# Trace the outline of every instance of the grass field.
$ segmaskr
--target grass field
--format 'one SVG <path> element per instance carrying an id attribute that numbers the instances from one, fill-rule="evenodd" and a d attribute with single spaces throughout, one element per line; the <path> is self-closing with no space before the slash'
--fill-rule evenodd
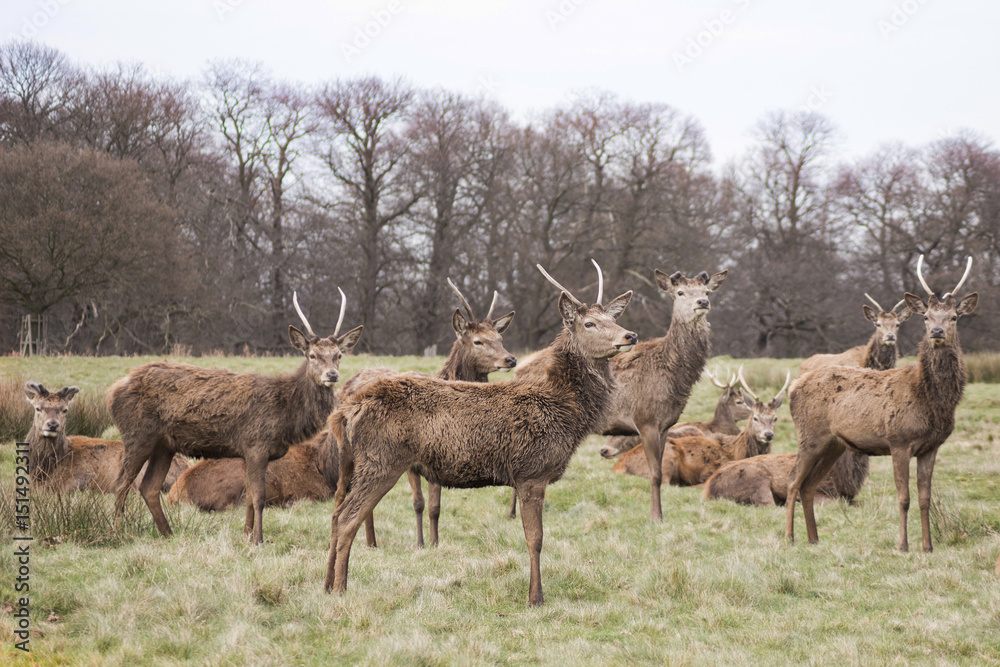
<path id="1" fill-rule="evenodd" d="M 243 509 L 205 515 L 186 506 L 167 509 L 175 534 L 169 541 L 157 537 L 142 502 L 132 493 L 131 518 L 120 535 L 96 520 L 90 536 L 69 534 L 64 522 L 40 523 L 38 513 L 110 517 L 111 498 L 87 496 L 37 502 L 31 565 L 31 655 L 13 649 L 14 565 L 10 520 L 2 520 L 5 547 L 0 553 L 0 661 L 16 664 L 510 664 L 766 664 L 796 662 L 834 664 L 1000 664 L 1000 578 L 993 572 L 1000 541 L 1000 384 L 971 383 L 959 408 L 957 430 L 940 451 L 934 478 L 934 554 L 896 552 L 897 512 L 889 458 L 873 459 L 872 473 L 855 506 L 839 503 L 817 507 L 820 544 L 784 542 L 784 508 L 752 508 L 701 500 L 700 489 L 663 487 L 664 523 L 648 523 L 649 489 L 645 479 L 613 475 L 598 454 L 599 438 L 586 439 L 562 480 L 547 490 L 542 572 L 546 606 L 527 607 L 527 553 L 520 522 L 505 519 L 510 489 L 444 490 L 440 548 L 416 550 L 408 485 L 402 480 L 375 510 L 380 549 L 355 542 L 348 593 L 340 598 L 322 593 L 332 501 L 264 511 L 265 545 L 251 548 L 242 536 Z M 0 378 L 37 380 L 54 389 L 73 383 L 98 399 L 109 384 L 146 358 L 1 358 Z M 192 358 L 191 363 L 276 372 L 294 369 L 295 358 Z M 768 381 L 771 396 L 798 360 L 751 360 L 746 363 L 751 384 Z M 368 364 L 436 371 L 442 359 L 346 357 L 343 377 Z M 0 446 L 0 511 L 9 512 L 13 486 L 12 439 Z M 697 385 L 687 416 L 708 419 L 717 393 L 705 380 Z M 795 451 L 795 436 L 786 405 L 781 407 L 774 452 Z M 913 479 L 909 539 L 919 549 L 919 516 Z M 805 535 L 800 509 L 796 532 Z"/>

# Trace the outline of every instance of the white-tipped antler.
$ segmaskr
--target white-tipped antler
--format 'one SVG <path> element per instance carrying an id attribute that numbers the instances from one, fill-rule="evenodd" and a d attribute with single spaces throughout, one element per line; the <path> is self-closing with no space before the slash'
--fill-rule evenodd
<path id="1" fill-rule="evenodd" d="M 715 373 L 706 368 L 704 372 L 706 376 L 710 379 L 711 383 L 718 388 L 723 389 L 727 389 L 728 385 L 719 381 L 718 378 L 718 367 L 716 367 Z"/>
<path id="2" fill-rule="evenodd" d="M 967 264 L 966 269 L 961 279 L 954 289 L 950 292 L 946 292 L 941 299 L 947 298 L 951 294 L 957 294 L 958 291 L 962 286 L 968 277 L 970 273 L 972 266 L 973 261 L 971 255 L 967 259 Z"/>
<path id="3" fill-rule="evenodd" d="M 878 309 L 878 312 L 886 312 L 878 303 L 878 302 L 867 293 L 863 295 Z"/>
<path id="4" fill-rule="evenodd" d="M 598 293 L 597 298 L 595 303 L 601 306 L 603 298 L 603 272 L 601 268 L 597 262 L 592 258 L 591 260 L 597 270 L 598 274 Z"/>
<path id="5" fill-rule="evenodd" d="M 577 306 L 583 306 L 582 302 L 578 299 L 569 291 L 548 274 L 540 264 L 536 264 L 536 267 L 550 283 L 566 294 Z"/>
<path id="6" fill-rule="evenodd" d="M 493 298 L 490 306 L 485 318 L 487 321 L 491 319 L 493 312 L 498 300 L 498 292 L 495 290 L 493 294 Z"/>
<path id="7" fill-rule="evenodd" d="M 755 401 L 759 400 L 758 396 L 750 389 L 748 385 L 743 376 L 743 365 L 741 364 L 738 370 L 737 376 L 741 385 L 746 393 Z"/>
<path id="8" fill-rule="evenodd" d="M 890 312 L 894 312 L 899 308 L 905 304 L 905 299 L 902 299 L 894 306 Z"/>
<path id="9" fill-rule="evenodd" d="M 476 319 L 470 305 L 461 292 L 449 277 L 447 280 L 448 284 L 457 296 L 462 306 L 463 306 L 471 320 L 475 321 Z"/>
<path id="10" fill-rule="evenodd" d="M 930 297 L 934 295 L 933 290 L 928 286 L 922 274 L 922 268 L 924 257 L 923 253 L 918 257 L 917 270 L 917 275 L 920 283 Z"/>
<path id="11" fill-rule="evenodd" d="M 341 288 L 338 286 L 338 290 L 341 297 L 341 307 L 337 323 L 332 337 L 337 337 L 343 323 L 346 311 L 346 296 Z"/>
<path id="12" fill-rule="evenodd" d="M 786 371 L 786 380 L 783 386 L 775 396 L 773 400 L 774 402 L 785 393 L 789 386 L 790 382 L 790 369 Z"/>
<path id="13" fill-rule="evenodd" d="M 293 304 L 296 311 L 302 321 L 307 333 L 313 338 L 317 337 L 312 328 L 305 315 L 301 309 L 297 300 L 297 293 L 293 291 Z"/>

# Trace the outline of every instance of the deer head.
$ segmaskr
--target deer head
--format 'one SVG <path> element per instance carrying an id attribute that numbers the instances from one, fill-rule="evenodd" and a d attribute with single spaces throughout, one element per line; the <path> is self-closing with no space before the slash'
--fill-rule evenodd
<path id="1" fill-rule="evenodd" d="M 54 438 L 64 431 L 70 402 L 80 390 L 77 386 L 66 386 L 54 393 L 50 393 L 41 383 L 27 382 L 24 389 L 28 400 L 35 409 L 33 425 L 36 432 L 47 438 Z"/>
<path id="2" fill-rule="evenodd" d="M 483 322 L 477 320 L 468 302 L 458 288 L 449 278 L 447 282 L 458 298 L 468 317 L 463 314 L 461 309 L 456 309 L 452 317 L 452 324 L 464 357 L 471 361 L 477 372 L 487 374 L 496 370 L 509 371 L 516 366 L 517 358 L 503 347 L 502 335 L 508 328 L 515 314 L 515 310 L 496 319 L 491 319 L 499 295 L 495 290 L 493 300 Z"/>
<path id="3" fill-rule="evenodd" d="M 561 290 L 558 306 L 563 320 L 564 328 L 569 334 L 570 340 L 579 352 L 588 358 L 605 359 L 632 349 L 638 339 L 637 335 L 617 325 L 616 321 L 626 308 L 632 296 L 631 290 L 615 298 L 605 306 L 601 303 L 603 296 L 603 273 L 596 261 L 592 260 L 598 272 L 598 291 L 597 300 L 593 305 L 589 306 L 579 300 L 550 276 L 541 265 L 535 264 L 549 282 Z"/>
<path id="4" fill-rule="evenodd" d="M 321 338 L 316 335 L 299 305 L 297 299 L 297 294 L 293 292 L 293 303 L 309 337 L 294 326 L 289 325 L 289 338 L 292 346 L 303 352 L 307 359 L 306 373 L 318 385 L 332 387 L 339 379 L 339 365 L 343 353 L 351 350 L 357 343 L 363 330 L 363 325 L 357 327 L 338 338 L 346 310 L 346 296 L 338 286 L 341 297 L 341 309 L 335 330 L 331 337 Z"/>
<path id="5" fill-rule="evenodd" d="M 770 443 L 774 436 L 774 426 L 777 420 L 776 412 L 782 403 L 790 382 L 790 369 L 786 375 L 786 381 L 783 386 L 770 402 L 765 403 L 755 394 L 749 388 L 743 376 L 741 366 L 738 372 L 739 381 L 742 386 L 742 391 L 745 401 L 752 406 L 747 427 L 751 430 L 751 434 L 760 442 Z"/>
<path id="6" fill-rule="evenodd" d="M 679 271 L 669 276 L 656 268 L 654 275 L 657 285 L 661 290 L 670 294 L 674 301 L 673 313 L 672 317 L 684 322 L 697 320 L 707 315 L 711 307 L 709 295 L 717 290 L 725 281 L 728 275 L 728 269 L 710 276 L 707 272 L 702 272 L 691 278 L 686 278 Z"/>
<path id="7" fill-rule="evenodd" d="M 916 313 L 925 315 L 926 337 L 935 348 L 954 346 L 957 333 L 957 322 L 959 317 L 973 313 L 978 303 L 978 293 L 974 292 L 957 301 L 955 294 L 967 279 L 971 270 L 972 258 L 968 258 L 965 272 L 958 284 L 952 291 L 946 293 L 939 299 L 927 284 L 922 274 L 923 255 L 918 259 L 917 272 L 921 284 L 929 295 L 926 305 L 917 295 L 907 293 L 903 296 L 908 309 Z"/>
<path id="8" fill-rule="evenodd" d="M 876 306 L 876 310 L 866 305 L 862 306 L 865 317 L 875 325 L 878 337 L 883 345 L 896 345 L 899 325 L 910 317 L 911 312 L 907 307 L 896 313 L 898 308 L 905 304 L 905 299 L 898 302 L 890 311 L 886 311 L 869 295 L 865 292 L 865 296 Z"/>
<path id="9" fill-rule="evenodd" d="M 742 393 L 736 386 L 738 382 L 737 374 L 731 374 L 727 382 L 724 382 L 719 379 L 717 369 L 714 373 L 705 369 L 705 374 L 710 380 L 714 386 L 723 390 L 718 403 L 723 403 L 727 408 L 734 421 L 738 422 L 750 417 L 752 411 L 751 408 L 752 403 L 748 403 L 745 399 Z"/>

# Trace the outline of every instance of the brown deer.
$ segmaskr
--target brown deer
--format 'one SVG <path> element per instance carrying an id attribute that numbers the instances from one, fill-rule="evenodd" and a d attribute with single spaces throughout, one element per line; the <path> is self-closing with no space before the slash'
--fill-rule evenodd
<path id="1" fill-rule="evenodd" d="M 489 374 L 496 371 L 509 371 L 517 365 L 517 358 L 504 348 L 502 335 L 511 324 L 515 310 L 494 320 L 492 316 L 499 295 L 495 290 L 493 300 L 484 319 L 479 322 L 465 297 L 449 278 L 447 283 L 456 294 L 467 315 L 463 315 L 461 309 L 456 309 L 452 315 L 452 327 L 457 337 L 442 368 L 434 377 L 450 381 L 487 382 Z M 382 368 L 362 370 L 346 382 L 337 393 L 339 402 L 347 400 L 352 394 L 376 380 L 395 375 L 393 370 Z M 423 521 L 424 500 L 419 467 L 408 470 L 408 481 L 411 487 L 416 523 L 416 536 L 418 548 L 424 547 Z M 427 506 L 429 519 L 430 544 L 435 547 L 438 543 L 438 532 L 441 503 L 441 485 L 430 481 L 428 492 L 429 502 Z M 374 538 L 370 536 L 368 541 L 371 546 Z"/>
<path id="2" fill-rule="evenodd" d="M 744 401 L 752 406 L 750 416 L 746 425 L 737 436 L 692 436 L 677 438 L 668 438 L 661 465 L 665 479 L 671 484 L 682 486 L 695 486 L 703 483 L 722 465 L 729 462 L 768 453 L 774 436 L 774 425 L 777 420 L 776 412 L 782 403 L 790 381 L 790 370 L 787 375 L 785 384 L 770 402 L 765 403 L 751 391 L 743 378 L 741 366 L 738 376 L 744 392 Z M 620 474 L 650 475 L 643 447 L 637 447 L 621 456 L 611 471 Z"/>
<path id="3" fill-rule="evenodd" d="M 918 363 L 902 368 L 882 371 L 844 367 L 822 367 L 800 377 L 791 390 L 790 405 L 799 440 L 799 451 L 787 493 L 786 536 L 793 540 L 795 501 L 800 494 L 810 544 L 818 541 L 813 504 L 818 485 L 846 448 L 868 455 L 891 455 L 900 516 L 898 549 L 908 551 L 906 520 L 909 506 L 909 458 L 917 457 L 917 481 L 924 551 L 932 551 L 930 528 L 931 479 L 937 451 L 954 429 L 955 411 L 968 381 L 957 329 L 958 318 L 973 312 L 979 300 L 976 292 L 959 299 L 955 296 L 972 269 L 970 256 L 965 273 L 954 290 L 938 298 L 926 283 L 921 271 L 923 255 L 917 265 L 917 275 L 929 298 L 926 304 L 918 297 L 907 292 L 904 297 L 908 310 L 925 316 L 926 333 L 919 346 Z"/>
<path id="4" fill-rule="evenodd" d="M 451 382 L 412 374 L 384 379 L 369 385 L 344 402 L 331 419 L 345 432 L 349 445 L 341 450 L 341 472 L 336 496 L 325 590 L 346 591 L 350 550 L 360 523 L 404 472 L 419 464 L 425 477 L 450 487 L 514 486 L 523 504 L 522 519 L 530 560 L 529 604 L 543 604 L 539 562 L 543 536 L 542 513 L 546 486 L 561 478 L 581 441 L 602 422 L 615 390 L 608 359 L 635 346 L 637 336 L 615 323 L 633 295 L 630 291 L 602 306 L 603 280 L 599 281 L 597 303 L 587 306 L 545 274 L 561 291 L 558 304 L 564 327 L 551 347 L 553 351 L 543 381 L 515 380 L 504 383 Z"/>
<path id="5" fill-rule="evenodd" d="M 741 430 L 738 422 L 748 418 L 751 412 L 740 391 L 734 388 L 737 381 L 737 375 L 732 373 L 727 383 L 719 381 L 717 372 L 713 374 L 706 369 L 705 374 L 713 385 L 723 390 L 717 402 L 713 418 L 706 422 L 679 422 L 669 429 L 666 434 L 668 438 L 698 436 L 737 435 Z M 599 451 L 600 455 L 605 458 L 612 458 L 641 445 L 638 436 L 609 436 Z M 648 477 L 648 465 L 643 475 Z"/>
<path id="6" fill-rule="evenodd" d="M 121 440 L 106 440 L 80 436 L 67 436 L 65 432 L 67 416 L 73 399 L 80 390 L 75 386 L 67 386 L 54 393 L 50 392 L 41 383 L 27 382 L 24 389 L 28 400 L 34 408 L 33 424 L 26 438 L 31 456 L 30 479 L 41 488 L 58 493 L 77 491 L 112 492 L 120 470 L 124 449 Z M 171 462 L 168 473 L 159 490 L 167 492 L 188 465 L 187 460 L 178 454 Z"/>
<path id="7" fill-rule="evenodd" d="M 262 517 L 265 495 L 265 474 L 268 462 L 284 455 L 290 446 L 317 433 L 336 404 L 334 389 L 342 354 L 355 346 L 363 330 L 362 325 L 337 338 L 347 303 L 341 290 L 341 310 L 334 335 L 322 339 L 314 333 L 293 294 L 293 303 L 310 337 L 289 325 L 290 343 L 306 356 L 298 371 L 277 377 L 253 373 L 235 373 L 222 369 L 208 369 L 172 362 L 154 362 L 139 366 L 109 388 L 108 402 L 114 422 L 121 432 L 125 450 L 121 473 L 116 483 L 115 515 L 120 518 L 128 492 L 143 463 L 150 462 L 140 484 L 140 491 L 162 536 L 170 536 L 171 530 L 162 509 L 157 492 L 173 454 L 179 451 L 189 456 L 208 458 L 240 457 L 245 461 L 247 510 L 244 531 L 255 545 L 263 542 Z"/>
<path id="8" fill-rule="evenodd" d="M 303 442 L 291 446 L 285 455 L 269 463 L 265 475 L 265 505 L 286 507 L 301 500 L 324 501 L 333 497 L 339 473 L 339 458 L 337 446 L 329 429 L 325 429 Z M 223 511 L 245 500 L 246 467 L 243 459 L 237 458 L 205 459 L 190 467 L 179 477 L 167 496 L 167 502 L 173 504 L 182 502 L 192 504 L 204 511 Z"/>
<path id="9" fill-rule="evenodd" d="M 911 313 L 908 308 L 896 313 L 898 308 L 905 304 L 905 299 L 898 302 L 890 311 L 886 311 L 870 296 L 866 292 L 865 296 L 876 306 L 877 310 L 866 305 L 862 306 L 865 317 L 875 325 L 875 331 L 867 344 L 851 348 L 840 354 L 816 354 L 803 361 L 800 366 L 800 375 L 820 367 L 832 365 L 858 367 L 882 370 L 894 368 L 898 357 L 897 334 L 900 324 L 908 319 Z"/>

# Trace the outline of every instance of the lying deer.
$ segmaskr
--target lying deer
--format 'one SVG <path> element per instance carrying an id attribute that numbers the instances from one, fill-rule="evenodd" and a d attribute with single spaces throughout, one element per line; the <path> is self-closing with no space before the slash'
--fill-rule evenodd
<path id="1" fill-rule="evenodd" d="M 799 440 L 798 454 L 787 494 L 786 536 L 793 539 L 795 502 L 800 493 L 809 542 L 818 542 L 813 502 L 818 485 L 846 449 L 873 456 L 891 455 L 900 515 L 898 550 L 908 551 L 906 520 L 909 506 L 909 458 L 917 457 L 917 480 L 924 551 L 932 551 L 930 528 L 931 481 L 937 451 L 954 429 L 955 411 L 964 391 L 967 375 L 957 329 L 958 319 L 975 311 L 979 293 L 971 293 L 959 299 L 955 296 L 971 272 L 972 258 L 968 259 L 966 270 L 955 289 L 938 298 L 926 283 L 921 271 L 923 255 L 917 265 L 918 279 L 929 296 L 927 303 L 909 292 L 903 296 L 908 310 L 924 316 L 926 332 L 920 343 L 917 363 L 903 368 L 879 371 L 838 366 L 820 368 L 800 376 L 791 390 L 790 405 Z"/>

